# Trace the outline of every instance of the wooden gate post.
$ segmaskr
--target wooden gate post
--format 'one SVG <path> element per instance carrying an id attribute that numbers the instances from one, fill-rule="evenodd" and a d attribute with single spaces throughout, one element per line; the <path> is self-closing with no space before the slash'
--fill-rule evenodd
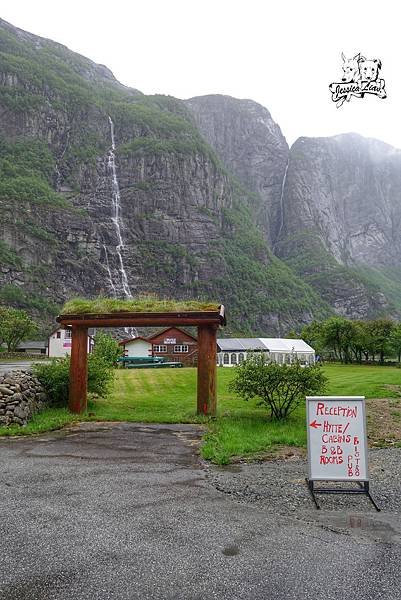
<path id="1" fill-rule="evenodd" d="M 88 340 L 88 331 L 87 327 L 79 326 L 72 326 L 72 342 L 71 351 L 70 374 L 69 399 L 69 411 L 76 413 L 81 413 L 85 411 L 87 407 L 87 362 Z"/>
<path id="2" fill-rule="evenodd" d="M 197 413 L 207 415 L 216 415 L 216 396 L 217 388 L 216 383 L 217 369 L 216 365 L 217 353 L 217 326 L 211 325 L 200 325 L 198 328 L 198 359 L 197 382 Z"/>

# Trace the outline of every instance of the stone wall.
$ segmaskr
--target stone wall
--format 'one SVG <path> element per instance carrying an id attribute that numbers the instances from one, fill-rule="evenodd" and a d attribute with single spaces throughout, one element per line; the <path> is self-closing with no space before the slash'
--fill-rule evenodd
<path id="1" fill-rule="evenodd" d="M 34 413 L 43 408 L 46 400 L 46 395 L 42 386 L 36 378 L 31 372 L 19 370 L 21 371 L 11 371 L 0 376 L 0 425 L 10 425 L 15 423 L 21 425 L 26 425 Z"/>

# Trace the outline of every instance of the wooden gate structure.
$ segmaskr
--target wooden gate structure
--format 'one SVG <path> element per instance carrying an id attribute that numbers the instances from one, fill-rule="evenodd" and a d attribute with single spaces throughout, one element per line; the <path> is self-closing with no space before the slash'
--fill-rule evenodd
<path id="1" fill-rule="evenodd" d="M 196 326 L 198 330 L 197 401 L 197 413 L 205 415 L 215 415 L 217 394 L 216 382 L 217 370 L 217 331 L 220 326 L 226 324 L 224 306 L 221 304 L 218 311 L 156 312 L 134 312 L 71 314 L 59 315 L 56 321 L 72 331 L 72 338 L 70 372 L 69 405 L 69 411 L 76 413 L 83 413 L 87 407 L 87 374 L 88 328 L 165 326 Z"/>

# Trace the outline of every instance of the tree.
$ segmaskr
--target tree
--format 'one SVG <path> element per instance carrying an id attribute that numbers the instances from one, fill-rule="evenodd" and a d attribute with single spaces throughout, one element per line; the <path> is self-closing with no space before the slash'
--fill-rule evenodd
<path id="1" fill-rule="evenodd" d="M 102 332 L 97 332 L 94 338 L 94 344 L 93 355 L 97 357 L 101 358 L 111 367 L 115 367 L 117 363 L 117 359 L 121 356 L 122 352 L 121 348 L 116 340 L 115 340 L 109 335 Z"/>
<path id="2" fill-rule="evenodd" d="M 391 333 L 389 340 L 389 346 L 393 353 L 394 352 L 397 356 L 399 364 L 401 361 L 401 324 L 396 324 L 398 325 L 395 325 Z"/>
<path id="3" fill-rule="evenodd" d="M 362 363 L 363 355 L 367 361 L 368 360 L 369 352 L 369 347 L 370 335 L 367 327 L 367 323 L 363 321 L 352 321 L 352 334 L 350 340 L 350 349 L 355 359 L 358 363 Z"/>
<path id="4" fill-rule="evenodd" d="M 390 347 L 389 339 L 392 333 L 394 326 L 394 322 L 389 319 L 378 319 L 367 322 L 367 328 L 370 338 L 370 349 L 374 359 L 375 355 L 379 354 L 380 363 L 383 364 L 385 355 L 389 353 Z"/>
<path id="5" fill-rule="evenodd" d="M 1 343 L 6 343 L 8 352 L 16 351 L 19 344 L 24 340 L 32 336 L 38 331 L 38 327 L 25 311 L 13 308 L 1 307 L 0 318 L 0 339 Z"/>
<path id="6" fill-rule="evenodd" d="M 280 365 L 276 363 L 266 363 L 262 353 L 255 353 L 235 369 L 234 378 L 229 387 L 245 400 L 257 398 L 258 404 L 266 407 L 270 412 L 271 417 L 280 420 L 286 419 L 304 400 L 306 395 L 314 395 L 323 391 L 327 382 L 321 367 L 317 365 L 302 367 L 298 362 L 291 365 Z"/>
<path id="7" fill-rule="evenodd" d="M 354 331 L 353 322 L 342 317 L 331 317 L 323 323 L 322 332 L 322 341 L 325 346 L 333 350 L 335 358 L 345 363 L 351 362 L 351 343 L 354 337 L 355 332 Z"/>
<path id="8" fill-rule="evenodd" d="M 309 324 L 304 326 L 301 332 L 301 336 L 300 336 L 303 340 L 314 348 L 316 352 L 321 354 L 324 348 L 322 338 L 324 324 L 320 322 L 314 321 Z"/>

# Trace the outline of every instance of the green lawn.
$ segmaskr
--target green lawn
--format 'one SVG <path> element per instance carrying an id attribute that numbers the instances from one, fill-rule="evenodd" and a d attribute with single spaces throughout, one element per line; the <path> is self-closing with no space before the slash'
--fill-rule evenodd
<path id="1" fill-rule="evenodd" d="M 204 457 L 220 463 L 228 463 L 233 456 L 244 457 L 266 452 L 278 445 L 303 447 L 306 443 L 305 410 L 302 405 L 286 423 L 270 422 L 265 409 L 256 406 L 256 402 L 245 402 L 228 391 L 228 385 L 233 376 L 233 370 L 219 368 L 218 373 L 218 414 L 216 420 L 196 416 L 196 368 L 165 369 L 118 370 L 112 394 L 106 399 L 94 399 L 89 404 L 88 413 L 82 417 L 71 416 L 66 409 L 48 409 L 37 415 L 25 429 L 0 427 L 0 435 L 37 433 L 61 427 L 65 424 L 80 420 L 98 420 L 167 423 L 202 423 L 207 426 L 202 451 Z M 323 367 L 329 380 L 326 395 L 364 395 L 368 398 L 400 397 L 397 385 L 401 387 L 401 370 L 394 367 L 333 365 Z"/>
<path id="2" fill-rule="evenodd" d="M 363 365 L 344 365 L 336 364 L 324 366 L 324 369 L 329 381 L 328 387 L 326 391 L 326 395 L 362 395 L 368 398 L 394 398 L 400 396 L 400 392 L 391 386 L 401 386 L 401 369 L 394 367 Z"/>

